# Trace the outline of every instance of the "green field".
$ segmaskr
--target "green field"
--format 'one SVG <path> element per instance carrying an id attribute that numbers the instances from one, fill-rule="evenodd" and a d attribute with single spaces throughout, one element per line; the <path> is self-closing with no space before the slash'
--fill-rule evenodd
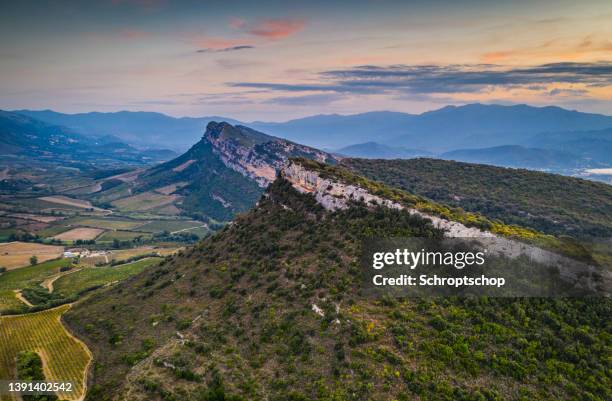
<path id="1" fill-rule="evenodd" d="M 158 221 L 153 221 L 137 228 L 139 231 L 150 232 L 152 233 L 157 232 L 167 231 L 172 232 L 192 228 L 199 227 L 205 224 L 197 221 L 189 220 L 156 220 Z"/>
<path id="2" fill-rule="evenodd" d="M 83 343 L 68 333 L 60 320 L 61 315 L 70 308 L 68 304 L 59 307 L 36 313 L 14 316 L 0 317 L 0 380 L 15 380 L 15 360 L 18 353 L 22 351 L 36 351 L 42 359 L 45 367 L 46 380 L 56 382 L 73 382 L 75 392 L 59 394 L 60 399 L 77 400 L 81 398 L 85 390 L 85 380 L 88 366 L 91 361 L 91 354 Z M 12 401 L 17 399 L 4 395 L 0 395 L 0 401 Z"/>
<path id="3" fill-rule="evenodd" d="M 24 304 L 15 297 L 14 291 L 18 289 L 22 289 L 41 282 L 46 278 L 54 274 L 59 273 L 60 267 L 69 265 L 72 262 L 68 259 L 58 259 L 32 266 L 25 267 L 10 271 L 0 274 L 0 313 L 10 309 L 19 308 L 23 308 Z"/>
<path id="4" fill-rule="evenodd" d="M 74 227 L 69 227 L 65 225 L 62 221 L 60 224 L 56 225 L 52 225 L 37 232 L 38 235 L 44 238 L 49 237 L 51 237 L 60 234 L 69 230 L 73 228 Z"/>
<path id="5" fill-rule="evenodd" d="M 111 242 L 116 239 L 120 241 L 132 240 L 140 236 L 144 238 L 150 238 L 151 234 L 150 233 L 131 231 L 123 231 L 119 230 L 117 231 L 108 231 L 103 234 L 97 238 L 97 243 L 106 242 Z"/>
<path id="6" fill-rule="evenodd" d="M 21 207 L 26 207 L 31 211 L 45 209 L 59 209 L 71 211 L 79 211 L 83 210 L 83 208 L 71 205 L 50 202 L 36 198 L 28 198 L 22 199 L 15 200 L 15 204 Z"/>
<path id="7" fill-rule="evenodd" d="M 128 230 L 143 224 L 147 221 L 140 221 L 124 219 L 103 218 L 76 217 L 65 221 L 66 224 L 83 226 L 106 229 L 113 230 Z"/>
<path id="8" fill-rule="evenodd" d="M 122 211 L 137 211 L 148 210 L 172 203 L 177 197 L 172 195 L 171 196 L 150 192 L 146 192 L 125 198 L 122 198 L 112 202 L 112 205 Z"/>
<path id="9" fill-rule="evenodd" d="M 58 292 L 68 297 L 79 294 L 80 292 L 89 288 L 100 286 L 111 282 L 123 280 L 142 271 L 147 268 L 157 264 L 163 259 L 151 257 L 123 265 L 113 266 L 87 268 L 74 273 L 68 274 L 61 277 L 54 283 L 54 292 Z"/>

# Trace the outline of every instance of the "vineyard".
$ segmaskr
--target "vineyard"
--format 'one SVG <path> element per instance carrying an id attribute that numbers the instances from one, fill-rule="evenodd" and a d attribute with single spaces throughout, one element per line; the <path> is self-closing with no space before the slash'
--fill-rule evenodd
<path id="1" fill-rule="evenodd" d="M 59 278 L 54 284 L 54 291 L 62 294 L 65 296 L 76 296 L 81 292 L 88 289 L 101 286 L 110 283 L 123 280 L 140 272 L 147 268 L 159 263 L 161 258 L 151 257 L 134 262 L 116 266 L 112 266 L 89 268 L 84 269 L 77 272 L 65 275 Z"/>
<path id="2" fill-rule="evenodd" d="M 45 377 L 48 381 L 61 382 L 73 382 L 75 391 L 72 393 L 58 393 L 59 399 L 78 400 L 83 398 L 85 390 L 86 374 L 91 358 L 91 354 L 84 344 L 71 335 L 65 328 L 60 320 L 61 315 L 70 308 L 68 304 L 59 307 L 36 313 L 14 316 L 0 317 L 0 380 L 15 379 L 15 358 L 20 351 L 35 351 L 40 355 L 43 361 Z M 15 401 L 10 396 L 2 395 L 0 401 Z"/>

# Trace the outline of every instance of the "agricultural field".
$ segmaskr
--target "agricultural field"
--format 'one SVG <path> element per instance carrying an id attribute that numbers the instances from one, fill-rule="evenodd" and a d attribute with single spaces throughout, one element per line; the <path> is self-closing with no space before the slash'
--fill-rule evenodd
<path id="1" fill-rule="evenodd" d="M 18 353 L 22 351 L 36 351 L 43 361 L 45 375 L 47 380 L 57 382 L 71 382 L 74 386 L 74 393 L 58 393 L 59 399 L 80 400 L 86 391 L 86 377 L 89 365 L 92 360 L 91 354 L 84 343 L 77 339 L 68 332 L 60 320 L 62 315 L 69 309 L 70 305 L 64 305 L 59 307 L 35 313 L 13 316 L 0 317 L 0 380 L 15 379 L 15 360 Z M 0 401 L 18 401 L 17 399 L 7 396 L 1 396 Z"/>
<path id="2" fill-rule="evenodd" d="M 64 241 L 88 240 L 92 240 L 96 238 L 106 230 L 97 228 L 79 227 L 70 230 L 59 234 L 52 238 Z"/>
<path id="3" fill-rule="evenodd" d="M 94 208 L 90 202 L 88 201 L 76 199 L 64 196 L 47 196 L 39 198 L 40 200 L 57 204 L 71 206 L 84 209 L 92 209 Z"/>
<path id="4" fill-rule="evenodd" d="M 114 266 L 94 267 L 86 268 L 76 272 L 64 275 L 55 281 L 53 284 L 54 291 L 68 297 L 77 295 L 82 291 L 92 288 L 123 280 L 142 271 L 147 268 L 158 264 L 163 258 L 151 257 L 120 265 Z"/>
<path id="5" fill-rule="evenodd" d="M 97 240 L 97 243 L 109 242 L 113 242 L 115 240 L 123 241 L 127 241 L 132 240 L 139 237 L 147 238 L 151 238 L 151 233 L 140 232 L 136 231 L 124 231 L 119 230 L 115 231 L 108 231 L 100 236 Z"/>
<path id="6" fill-rule="evenodd" d="M 165 195 L 152 192 L 145 192 L 140 194 L 116 200 L 111 203 L 114 206 L 120 210 L 125 212 L 149 210 L 170 204 L 178 199 L 178 195 Z"/>
<path id="7" fill-rule="evenodd" d="M 142 221 L 126 219 L 106 218 L 77 217 L 76 217 L 64 221 L 67 224 L 78 226 L 82 226 L 105 229 L 112 230 L 129 230 L 144 224 L 149 221 Z"/>
<path id="8" fill-rule="evenodd" d="M 157 232 L 167 231 L 172 233 L 196 228 L 205 226 L 205 224 L 201 222 L 192 220 L 157 220 L 143 225 L 137 228 L 139 231 L 148 232 L 152 233 Z"/>
<path id="9" fill-rule="evenodd" d="M 60 246 L 21 242 L 11 242 L 9 243 L 0 243 L 0 266 L 4 267 L 8 270 L 30 265 L 30 258 L 35 255 L 38 263 L 43 262 L 63 256 L 64 247 Z"/>
<path id="10" fill-rule="evenodd" d="M 71 259 L 59 259 L 42 263 L 32 266 L 25 267 L 13 270 L 0 274 L 0 313 L 13 309 L 19 309 L 24 308 L 24 304 L 15 297 L 15 291 L 21 289 L 36 285 L 52 275 L 60 273 L 60 268 L 71 265 Z"/>

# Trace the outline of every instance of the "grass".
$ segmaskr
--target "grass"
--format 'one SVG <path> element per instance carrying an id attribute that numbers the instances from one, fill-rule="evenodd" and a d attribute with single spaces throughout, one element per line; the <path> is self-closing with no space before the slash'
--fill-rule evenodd
<path id="1" fill-rule="evenodd" d="M 111 242 L 116 239 L 120 241 L 132 240 L 140 236 L 144 238 L 149 238 L 151 237 L 150 233 L 131 231 L 123 231 L 119 230 L 117 231 L 108 231 L 100 236 L 97 240 L 97 243 L 104 242 Z"/>
<path id="2" fill-rule="evenodd" d="M 54 292 L 58 292 L 68 297 L 77 295 L 81 292 L 88 289 L 100 286 L 113 282 L 123 280 L 142 271 L 147 268 L 158 264 L 163 259 L 159 258 L 148 258 L 123 265 L 113 266 L 87 268 L 74 273 L 67 274 L 59 278 L 54 284 Z"/>
<path id="3" fill-rule="evenodd" d="M 67 241 L 82 240 L 91 240 L 96 238 L 105 231 L 103 229 L 95 228 L 79 227 L 62 233 L 53 237 L 56 239 Z"/>
<path id="4" fill-rule="evenodd" d="M 189 220 L 159 220 L 157 221 L 153 221 L 142 226 L 138 228 L 139 231 L 150 232 L 152 233 L 157 232 L 167 231 L 172 232 L 186 229 L 200 227 L 205 223 Z"/>
<path id="5" fill-rule="evenodd" d="M 11 269 L 30 265 L 30 259 L 33 255 L 37 257 L 38 262 L 43 262 L 48 260 L 57 258 L 62 256 L 63 252 L 63 247 L 35 243 L 17 242 L 10 242 L 12 243 L 0 244 L 0 265 L 10 270 Z"/>
<path id="6" fill-rule="evenodd" d="M 147 222 L 124 219 L 120 219 L 108 218 L 100 219 L 84 217 L 76 217 L 66 221 L 65 223 L 68 224 L 81 226 L 85 226 L 104 229 L 115 230 L 129 230 L 139 226 Z"/>
<path id="7" fill-rule="evenodd" d="M 0 313 L 4 312 L 10 309 L 20 309 L 25 305 L 15 298 L 14 290 L 26 288 L 32 285 L 36 285 L 41 282 L 46 278 L 54 274 L 59 273 L 61 267 L 70 265 L 71 261 L 68 259 L 60 259 L 41 263 L 36 265 L 9 271 L 0 275 Z"/>
<path id="8" fill-rule="evenodd" d="M 36 351 L 44 361 L 46 380 L 56 382 L 72 382 L 76 391 L 72 393 L 59 394 L 61 399 L 76 400 L 80 398 L 84 391 L 84 381 L 91 358 L 90 354 L 84 344 L 69 334 L 59 319 L 69 306 L 65 305 L 49 310 L 25 315 L 0 317 L 0 380 L 15 380 L 15 360 L 18 353 L 22 351 Z M 1 401 L 13 400 L 12 398 L 2 395 Z"/>
<path id="9" fill-rule="evenodd" d="M 51 237 L 60 234 L 69 230 L 73 228 L 71 227 L 65 226 L 63 222 L 62 221 L 61 225 L 52 225 L 37 232 L 38 235 L 44 238 Z"/>
<path id="10" fill-rule="evenodd" d="M 116 200 L 112 202 L 112 205 L 123 211 L 134 211 L 147 210 L 171 203 L 176 200 L 176 196 L 171 196 L 159 194 L 151 192 L 145 192 L 140 194 Z"/>

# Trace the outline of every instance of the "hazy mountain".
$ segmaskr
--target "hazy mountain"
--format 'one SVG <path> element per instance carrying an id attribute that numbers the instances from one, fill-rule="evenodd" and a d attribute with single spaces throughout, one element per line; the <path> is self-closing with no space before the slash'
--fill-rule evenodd
<path id="1" fill-rule="evenodd" d="M 612 117 L 601 115 L 567 110 L 557 107 L 535 107 L 524 105 L 510 106 L 471 104 L 464 106 L 450 106 L 434 111 L 423 113 L 415 118 L 392 140 L 383 143 L 394 146 L 405 146 L 433 151 L 445 151 L 464 148 L 480 148 L 504 145 L 520 144 L 538 134 L 545 132 L 578 130 L 582 131 L 612 128 Z"/>
<path id="2" fill-rule="evenodd" d="M 174 154 L 166 150 L 157 150 L 141 151 L 120 141 L 116 137 L 106 136 L 100 138 L 82 135 L 69 128 L 51 124 L 23 115 L 10 112 L 0 111 L 0 150 L 3 159 L 22 158 L 41 161 L 57 164 L 83 164 L 100 165 L 116 163 L 147 164 L 158 162 L 171 158 Z"/>
<path id="3" fill-rule="evenodd" d="M 174 198 L 173 204 L 184 213 L 203 219 L 210 218 L 220 221 L 229 221 L 236 213 L 246 211 L 255 204 L 268 184 L 274 180 L 278 171 L 289 157 L 307 157 L 322 161 L 334 162 L 333 156 L 321 151 L 268 135 L 240 125 L 234 126 L 224 122 L 211 122 L 207 126 L 203 137 L 185 153 L 172 160 L 153 167 L 140 173 L 136 180 L 122 185 L 129 188 L 128 194 L 151 192 L 163 193 Z M 109 194 L 101 193 L 97 195 L 101 200 Z M 118 188 L 113 188 L 110 192 L 117 192 Z"/>
<path id="4" fill-rule="evenodd" d="M 392 138 L 405 131 L 406 125 L 416 117 L 405 113 L 382 111 L 351 115 L 320 115 L 287 121 L 282 123 L 256 122 L 249 124 L 254 128 L 301 143 L 323 149 L 335 149 L 353 144 L 375 140 L 379 142 Z"/>
<path id="5" fill-rule="evenodd" d="M 126 111 L 105 113 L 97 112 L 70 114 L 59 113 L 49 110 L 36 111 L 26 110 L 18 110 L 17 113 L 29 116 L 52 124 L 65 126 L 77 133 L 94 136 L 114 135 L 124 141 L 143 147 L 159 148 L 164 147 L 183 151 L 198 141 L 203 130 L 210 121 L 217 120 L 224 120 L 234 124 L 238 122 L 234 120 L 218 117 L 209 117 L 193 118 L 189 117 L 177 118 L 154 112 L 134 112 Z"/>
<path id="6" fill-rule="evenodd" d="M 612 165 L 612 128 L 607 129 L 588 131 L 569 131 L 544 133 L 533 136 L 523 143 L 527 146 L 538 147 L 572 153 L 583 159 L 590 161 L 593 166 L 600 164 L 607 166 Z"/>
<path id="7" fill-rule="evenodd" d="M 414 157 L 431 155 L 431 152 L 424 151 L 399 147 L 393 147 L 374 142 L 367 142 L 364 143 L 352 145 L 336 150 L 335 153 L 344 156 L 364 158 L 393 159 L 405 159 Z"/>
<path id="8" fill-rule="evenodd" d="M 463 149 L 447 152 L 440 155 L 440 158 L 450 160 L 478 163 L 490 164 L 499 166 L 544 169 L 558 169 L 577 168 L 584 167 L 586 162 L 576 155 L 572 153 L 547 149 L 533 148 L 528 148 L 517 145 L 506 145 L 494 147 L 477 149 Z"/>

